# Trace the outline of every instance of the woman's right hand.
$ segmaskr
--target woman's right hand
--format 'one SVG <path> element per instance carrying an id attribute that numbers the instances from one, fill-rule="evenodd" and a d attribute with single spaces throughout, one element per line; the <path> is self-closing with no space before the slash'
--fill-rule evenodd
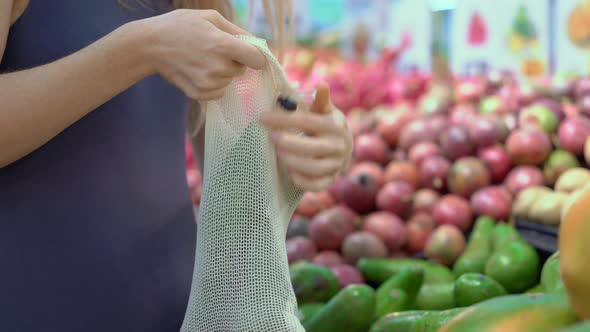
<path id="1" fill-rule="evenodd" d="M 249 34 L 227 20 L 215 10 L 176 10 L 169 13 L 147 19 L 143 23 L 148 35 L 146 49 L 147 58 L 154 70 L 179 88 L 190 98 L 201 101 L 217 99 L 223 96 L 224 89 L 231 83 L 232 79 L 244 72 L 245 68 L 260 69 L 266 64 L 265 55 L 254 46 L 233 36 Z"/>

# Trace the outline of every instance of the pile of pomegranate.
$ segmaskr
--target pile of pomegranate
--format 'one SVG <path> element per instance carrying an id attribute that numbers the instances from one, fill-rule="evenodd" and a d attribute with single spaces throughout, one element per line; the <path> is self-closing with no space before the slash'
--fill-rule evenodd
<path id="1" fill-rule="evenodd" d="M 584 164 L 585 143 L 590 135 L 590 78 L 575 78 L 554 77 L 537 81 L 528 85 L 518 84 L 509 73 L 492 71 L 480 76 L 458 79 L 450 86 L 437 86 L 423 75 L 416 73 L 403 75 L 385 69 L 379 61 L 371 66 L 365 64 L 366 74 L 353 75 L 349 72 L 361 64 L 330 64 L 320 58 L 311 63 L 298 59 L 305 68 L 289 69 L 305 86 L 320 79 L 329 81 L 334 91 L 333 95 L 347 115 L 349 126 L 354 136 L 354 161 L 345 176 L 339 177 L 331 188 L 325 192 L 305 194 L 292 219 L 287 234 L 287 249 L 290 263 L 303 259 L 334 268 L 337 273 L 353 282 L 361 277 L 353 265 L 361 257 L 404 257 L 422 254 L 434 261 L 450 264 L 463 252 L 465 241 L 464 235 L 478 216 L 489 215 L 498 221 L 510 219 L 513 202 L 520 191 L 535 186 L 552 187 L 562 173 Z M 187 149 L 188 180 L 194 203 L 199 204 L 201 178 Z"/>

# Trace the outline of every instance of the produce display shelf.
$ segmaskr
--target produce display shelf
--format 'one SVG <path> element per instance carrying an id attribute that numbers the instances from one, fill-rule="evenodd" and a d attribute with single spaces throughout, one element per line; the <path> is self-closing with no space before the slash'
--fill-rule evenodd
<path id="1" fill-rule="evenodd" d="M 558 230 L 557 226 L 544 225 L 529 220 L 516 218 L 515 222 L 515 226 L 524 239 L 536 248 L 543 260 L 558 250 L 557 240 Z"/>

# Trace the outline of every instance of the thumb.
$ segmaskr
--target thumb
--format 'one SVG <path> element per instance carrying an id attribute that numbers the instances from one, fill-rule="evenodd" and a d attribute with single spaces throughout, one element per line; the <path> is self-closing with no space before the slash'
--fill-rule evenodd
<path id="1" fill-rule="evenodd" d="M 312 105 L 312 112 L 323 114 L 330 113 L 333 108 L 331 105 L 330 92 L 329 87 L 326 82 L 321 82 L 318 86 L 316 90 L 316 95 L 314 101 Z"/>

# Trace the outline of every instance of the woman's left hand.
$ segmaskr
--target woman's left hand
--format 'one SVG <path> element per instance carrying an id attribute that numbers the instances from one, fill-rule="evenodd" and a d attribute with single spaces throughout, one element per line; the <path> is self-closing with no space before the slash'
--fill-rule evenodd
<path id="1" fill-rule="evenodd" d="M 336 177 L 346 169 L 351 158 L 352 152 L 352 137 L 343 114 L 332 105 L 330 98 L 329 89 L 326 84 L 322 84 L 318 88 L 311 112 L 266 112 L 261 117 L 262 124 L 271 131 L 271 137 L 275 145 L 279 161 L 289 172 L 295 184 L 306 191 L 322 191 L 328 188 L 334 181 Z M 291 131 L 297 131 L 306 135 L 299 135 Z"/>

